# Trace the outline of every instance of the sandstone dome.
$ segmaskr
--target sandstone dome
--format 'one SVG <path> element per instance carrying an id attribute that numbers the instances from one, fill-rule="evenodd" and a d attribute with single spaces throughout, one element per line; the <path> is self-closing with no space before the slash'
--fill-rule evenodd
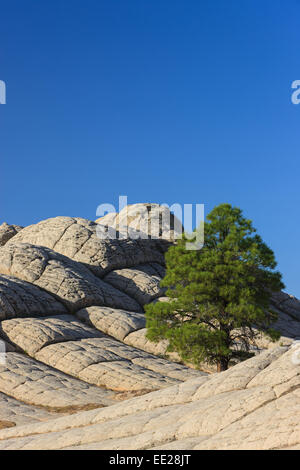
<path id="1" fill-rule="evenodd" d="M 173 241 L 181 237 L 183 232 L 182 221 L 172 212 L 167 206 L 151 203 L 139 203 L 137 204 L 127 205 L 118 213 L 109 213 L 102 217 L 97 219 L 96 222 L 101 226 L 113 228 L 120 233 L 122 237 L 126 238 L 143 237 L 148 238 L 148 237 Z"/>
<path id="2" fill-rule="evenodd" d="M 300 448 L 300 367 L 297 353 L 300 339 L 300 301 L 284 292 L 273 295 L 272 303 L 279 315 L 277 324 L 283 338 L 276 344 L 262 340 L 259 353 L 252 358 L 218 374 L 195 370 L 177 361 L 176 356 L 169 357 L 166 354 L 167 342 L 150 343 L 145 336 L 144 304 L 159 301 L 166 294 L 159 284 L 164 274 L 165 241 L 171 242 L 174 233 L 163 239 L 162 231 L 156 239 L 102 239 L 97 236 L 97 226 L 115 221 L 119 230 L 122 226 L 123 234 L 132 229 L 145 230 L 149 220 L 143 222 L 138 216 L 126 232 L 122 213 L 93 222 L 82 218 L 56 216 L 25 228 L 10 228 L 19 226 L 0 226 L 0 343 L 6 347 L 6 354 L 0 354 L 0 449 L 278 449 Z M 159 212 L 159 205 L 150 205 Z M 133 214 L 129 205 L 127 215 Z"/>

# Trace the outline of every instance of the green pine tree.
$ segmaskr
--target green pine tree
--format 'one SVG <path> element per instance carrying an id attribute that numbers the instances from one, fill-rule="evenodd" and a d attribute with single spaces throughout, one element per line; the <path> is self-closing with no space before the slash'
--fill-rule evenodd
<path id="1" fill-rule="evenodd" d="M 222 204 L 212 210 L 204 224 L 205 236 L 204 247 L 200 250 L 187 250 L 185 236 L 175 245 L 170 247 L 166 255 L 166 275 L 160 285 L 168 288 L 166 294 L 170 298 L 170 302 L 159 302 L 145 306 L 147 323 L 147 338 L 155 342 L 165 338 L 169 340 L 169 351 L 176 351 L 184 361 L 188 361 L 198 365 L 204 361 L 217 365 L 218 371 L 226 370 L 231 360 L 244 359 L 251 356 L 251 345 L 255 344 L 255 339 L 260 331 L 267 335 L 275 342 L 281 335 L 270 327 L 277 318 L 276 313 L 270 310 L 271 294 L 284 288 L 279 271 L 274 271 L 276 263 L 273 251 L 264 243 L 253 227 L 251 221 L 244 218 L 240 209 L 227 204 Z"/>

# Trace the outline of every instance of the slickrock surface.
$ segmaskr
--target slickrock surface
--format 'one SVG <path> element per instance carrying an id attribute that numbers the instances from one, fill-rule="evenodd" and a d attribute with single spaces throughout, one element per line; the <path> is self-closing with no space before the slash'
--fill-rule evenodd
<path id="1" fill-rule="evenodd" d="M 167 355 L 177 359 L 177 355 L 173 353 L 167 354 L 168 341 L 161 341 L 157 343 L 149 341 L 146 337 L 146 322 L 144 314 L 125 311 L 126 310 L 113 309 L 102 307 L 90 307 L 78 311 L 76 315 L 80 320 L 90 325 L 92 325 L 100 331 L 122 341 L 126 344 L 158 356 L 163 356 Z"/>
<path id="2" fill-rule="evenodd" d="M 272 299 L 272 310 L 276 312 L 278 316 L 278 320 L 271 326 L 280 332 L 281 336 L 278 342 L 274 344 L 264 336 L 259 337 L 256 343 L 260 349 L 273 348 L 277 345 L 291 345 L 293 341 L 300 338 L 300 301 L 293 296 L 283 292 L 273 294 Z"/>
<path id="3" fill-rule="evenodd" d="M 122 341 L 131 333 L 142 328 L 145 328 L 146 322 L 145 316 L 143 314 L 117 309 L 113 309 L 106 307 L 101 307 L 93 306 L 78 311 L 76 315 L 78 319 L 94 327 L 100 331 Z"/>
<path id="4" fill-rule="evenodd" d="M 119 269 L 154 262 L 164 265 L 164 257 L 162 251 L 163 245 L 158 241 L 154 240 L 114 239 L 101 239 L 97 234 L 98 223 L 79 218 L 61 217 L 56 217 L 41 222 L 37 224 L 26 227 L 11 240 L 8 244 L 12 243 L 28 243 L 34 245 L 45 246 L 74 260 L 86 264 L 97 275 L 101 277 L 106 273 L 115 269 Z"/>
<path id="5" fill-rule="evenodd" d="M 300 375 L 299 365 L 294 364 L 291 358 L 294 352 L 293 348 L 278 347 L 272 351 L 267 351 L 221 374 L 195 378 L 180 384 L 98 410 L 80 412 L 75 415 L 8 429 L 0 431 L 0 449 L 184 449 L 276 449 L 292 448 L 300 445 Z M 271 383 L 267 379 L 268 375 L 272 377 Z M 283 382 L 283 374 L 285 387 L 280 389 Z"/>
<path id="6" fill-rule="evenodd" d="M 77 377 L 89 383 L 107 387 L 112 390 L 122 391 L 133 390 L 155 390 L 171 384 L 176 381 L 168 376 L 165 377 L 163 367 L 161 372 L 152 372 L 151 367 L 151 361 L 156 360 L 149 357 L 144 361 L 145 368 L 141 366 L 137 363 L 143 358 L 144 353 L 117 342 L 108 338 L 99 338 L 101 339 L 79 340 L 81 341 L 61 343 L 45 347 L 36 356 L 37 359 L 69 374 Z M 187 369 L 187 376 L 190 374 Z"/>
<path id="7" fill-rule="evenodd" d="M 143 307 L 146 303 L 161 301 L 165 293 L 159 284 L 164 275 L 164 252 L 168 244 L 163 238 L 164 221 L 159 217 L 153 222 L 149 215 L 149 204 L 128 207 L 129 225 L 124 229 L 125 213 L 104 216 L 98 224 L 81 218 L 61 217 L 46 220 L 21 230 L 5 225 L 0 226 L 0 449 L 244 449 L 300 448 L 300 341 L 300 311 L 300 301 L 283 292 L 273 296 L 272 304 L 279 316 L 276 326 L 283 335 L 277 345 L 261 338 L 259 347 L 264 351 L 220 374 L 207 374 L 166 359 L 167 342 L 152 343 L 146 337 L 146 325 Z M 150 226 L 159 232 L 157 240 L 99 239 L 98 229 L 103 236 L 103 222 L 116 225 L 120 232 L 141 231 Z M 156 215 L 161 213 L 158 205 L 150 205 Z M 147 212 L 146 223 L 135 209 L 142 209 L 142 215 Z M 175 229 L 171 227 L 168 240 L 172 240 Z M 178 361 L 178 356 L 168 354 L 173 361 Z"/>
<path id="8" fill-rule="evenodd" d="M 12 275 L 44 289 L 61 301 L 69 310 L 73 312 L 81 308 L 96 305 L 105 305 L 118 308 L 123 308 L 136 311 L 140 310 L 140 306 L 137 302 L 95 276 L 86 268 L 82 265 L 48 248 L 22 243 L 16 243 L 12 244 L 7 244 L 0 249 L 0 273 L 5 274 Z"/>
<path id="9" fill-rule="evenodd" d="M 109 398 L 113 394 L 99 388 L 91 386 L 68 376 L 50 367 L 24 355 L 16 353 L 7 353 L 5 364 L 0 364 L 0 389 L 2 393 L 28 404 L 38 406 L 38 405 L 49 408 L 62 409 L 69 407 L 92 406 L 103 406 L 112 402 Z"/>
<path id="10" fill-rule="evenodd" d="M 66 307 L 47 292 L 32 284 L 12 276 L 2 275 L 0 277 L 0 320 L 17 317 L 36 316 L 58 314 L 67 312 Z"/>
<path id="11" fill-rule="evenodd" d="M 1 225 L 0 226 L 0 246 L 4 246 L 8 240 L 9 240 L 16 235 L 19 231 L 23 229 L 23 227 L 16 225 L 10 225 L 5 222 Z"/>
<path id="12" fill-rule="evenodd" d="M 104 279 L 108 283 L 132 297 L 141 305 L 144 305 L 163 295 L 165 290 L 160 287 L 160 282 L 164 276 L 164 268 L 158 264 L 152 263 L 154 264 L 141 265 L 136 268 L 115 270 L 106 275 Z"/>
<path id="13" fill-rule="evenodd" d="M 275 293 L 272 298 L 275 306 L 280 310 L 286 314 L 289 315 L 296 320 L 300 321 L 300 303 L 298 299 L 293 296 L 288 294 L 284 292 L 278 292 L 280 293 Z"/>
<path id="14" fill-rule="evenodd" d="M 168 345 L 169 344 L 167 340 L 161 341 L 156 343 L 149 341 L 146 337 L 146 333 L 147 331 L 145 327 L 129 334 L 123 341 L 127 344 L 139 348 L 145 351 L 156 355 L 160 355 L 165 356 Z"/>
<path id="15" fill-rule="evenodd" d="M 10 397 L 0 392 L 0 423 L 5 421 L 13 424 L 13 426 L 18 425 L 22 425 L 35 422 L 47 421 L 47 420 L 56 418 L 58 413 L 50 412 L 46 411 L 41 408 L 25 405 L 25 404 Z"/>
<path id="16" fill-rule="evenodd" d="M 71 341 L 89 338 L 101 337 L 101 333 L 79 322 L 72 315 L 63 315 L 44 318 L 17 318 L 0 322 L 0 337 L 4 338 L 12 343 L 28 354 L 32 356 L 42 349 L 42 348 L 51 344 L 66 341 Z"/>
<path id="17" fill-rule="evenodd" d="M 186 380 L 201 373 L 178 364 L 167 361 L 126 345 L 112 338 L 105 336 L 97 330 L 79 322 L 72 315 L 64 315 L 45 318 L 23 318 L 8 320 L 0 322 L 0 336 L 14 345 L 21 351 L 50 366 L 69 375 L 79 378 L 85 382 L 116 391 L 147 391 L 159 389 L 180 381 Z"/>

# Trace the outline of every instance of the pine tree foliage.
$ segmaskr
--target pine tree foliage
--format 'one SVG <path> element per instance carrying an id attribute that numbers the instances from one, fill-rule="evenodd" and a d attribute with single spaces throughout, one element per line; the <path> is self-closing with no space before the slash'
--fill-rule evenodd
<path id="1" fill-rule="evenodd" d="M 204 247 L 200 250 L 187 250 L 185 236 L 175 245 L 170 247 L 166 255 L 166 275 L 160 284 L 167 289 L 166 295 L 171 299 L 167 302 L 146 305 L 147 338 L 156 342 L 162 339 L 169 339 L 169 351 L 177 351 L 182 359 L 198 365 L 204 362 L 217 365 L 219 371 L 228 369 L 230 361 L 243 359 L 249 357 L 256 338 L 261 332 L 267 335 L 275 342 L 281 335 L 270 327 L 277 320 L 277 314 L 270 309 L 271 294 L 282 289 L 281 273 L 275 271 L 276 265 L 274 253 L 262 240 L 253 227 L 251 221 L 244 218 L 241 210 L 228 204 L 222 204 L 212 210 L 204 224 L 205 238 Z"/>

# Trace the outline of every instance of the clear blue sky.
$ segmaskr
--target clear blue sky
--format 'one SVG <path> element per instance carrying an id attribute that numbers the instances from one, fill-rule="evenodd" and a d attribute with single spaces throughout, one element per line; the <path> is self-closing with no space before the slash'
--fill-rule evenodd
<path id="1" fill-rule="evenodd" d="M 300 298 L 299 144 L 300 106 L 291 104 L 291 82 L 300 78 L 300 0 L 205 0 L 11 0 L 1 2 L 0 49 L 0 79 L 7 83 L 7 105 L 0 105 L 1 198 L 1 222 L 27 225 L 52 216 L 69 215 L 95 219 L 96 206 L 104 202 L 117 204 L 118 195 L 128 195 L 129 202 L 204 203 L 206 213 L 222 201 L 241 207 L 276 254 L 288 291 Z"/>

